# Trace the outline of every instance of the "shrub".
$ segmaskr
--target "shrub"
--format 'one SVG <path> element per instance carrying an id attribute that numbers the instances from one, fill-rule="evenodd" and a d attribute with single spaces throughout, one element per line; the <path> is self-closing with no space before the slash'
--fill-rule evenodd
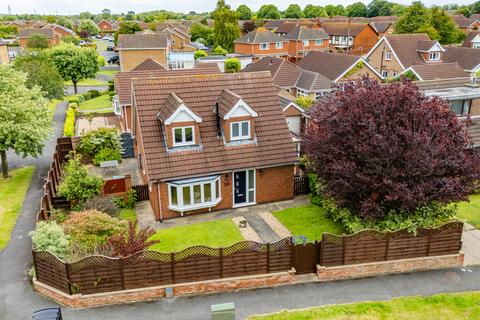
<path id="1" fill-rule="evenodd" d="M 82 210 L 96 210 L 107 214 L 113 217 L 117 217 L 119 213 L 119 208 L 116 204 L 114 198 L 110 196 L 105 197 L 99 196 L 93 196 L 85 202 L 82 206 Z"/>
<path id="2" fill-rule="evenodd" d="M 64 197 L 68 200 L 80 205 L 90 198 L 101 193 L 100 192 L 103 184 L 103 179 L 88 174 L 87 169 L 80 163 L 80 156 L 77 156 L 69 160 L 64 170 L 64 177 L 59 187 L 59 195 Z"/>
<path id="3" fill-rule="evenodd" d="M 112 79 L 113 80 L 109 80 L 108 83 L 108 91 L 115 91 L 115 89 L 114 80 Z"/>
<path id="4" fill-rule="evenodd" d="M 103 148 L 105 149 L 100 150 L 94 157 L 92 161 L 94 165 L 98 166 L 101 162 L 114 160 L 121 161 L 122 157 L 120 152 L 121 151 L 108 148 Z"/>
<path id="5" fill-rule="evenodd" d="M 197 59 L 200 57 L 205 57 L 209 55 L 203 50 L 196 50 L 194 54 L 194 58 Z"/>
<path id="6" fill-rule="evenodd" d="M 136 201 L 137 199 L 137 195 L 135 190 L 131 188 L 127 193 L 126 199 L 126 201 L 124 197 L 115 197 L 113 200 L 117 206 L 118 207 L 120 208 L 133 209 L 135 208 Z"/>
<path id="7" fill-rule="evenodd" d="M 66 235 L 62 227 L 55 222 L 48 222 L 41 221 L 37 225 L 34 231 L 30 232 L 29 234 L 32 239 L 33 246 L 35 250 L 44 251 L 48 251 L 54 254 L 58 257 L 63 259 L 67 253 L 69 249 L 70 243 L 70 237 Z"/>
<path id="8" fill-rule="evenodd" d="M 92 157 L 95 157 L 101 150 L 105 149 L 109 149 L 121 152 L 122 149 L 121 144 L 120 135 L 119 131 L 115 128 L 100 128 L 96 130 L 91 130 L 84 134 L 79 145 L 78 149 L 83 153 Z"/>
<path id="9" fill-rule="evenodd" d="M 156 232 L 149 227 L 145 228 L 142 228 L 137 231 L 137 222 L 129 220 L 128 223 L 128 234 L 126 231 L 120 234 L 109 237 L 108 240 L 107 245 L 110 250 L 112 255 L 116 257 L 125 257 L 130 255 L 147 249 L 147 248 L 160 242 L 159 240 L 149 240 L 149 238 Z"/>
<path id="10" fill-rule="evenodd" d="M 83 96 L 85 100 L 90 100 L 92 98 L 92 94 L 89 92 L 85 92 L 81 94 L 83 95 L 81 96 Z"/>
<path id="11" fill-rule="evenodd" d="M 216 46 L 213 50 L 212 52 L 217 55 L 224 55 L 228 54 L 228 51 L 220 46 Z"/>
<path id="12" fill-rule="evenodd" d="M 74 103 L 78 106 L 83 102 L 85 101 L 85 98 L 81 95 L 71 95 L 73 96 L 69 96 L 67 100 L 70 103 Z"/>
<path id="13" fill-rule="evenodd" d="M 66 137 L 70 137 L 74 136 L 75 126 L 75 108 L 72 107 L 70 104 L 67 110 L 66 119 L 64 125 L 63 135 Z"/>
<path id="14" fill-rule="evenodd" d="M 323 202 L 323 198 L 322 189 L 317 176 L 315 173 L 309 173 L 308 175 L 310 191 L 309 198 L 310 201 L 313 205 L 322 206 Z"/>
<path id="15" fill-rule="evenodd" d="M 90 91 L 87 91 L 91 93 L 91 97 L 94 98 L 99 97 L 100 95 L 99 91 L 97 90 L 88 90 Z"/>
<path id="16" fill-rule="evenodd" d="M 92 252 L 106 244 L 107 239 L 112 236 L 124 233 L 127 229 L 127 223 L 111 217 L 108 214 L 100 212 L 96 210 L 86 210 L 88 211 L 75 212 L 71 213 L 68 219 L 63 224 L 64 230 L 71 238 L 74 243 L 76 248 L 82 249 L 86 251 L 86 253 Z"/>
<path id="17" fill-rule="evenodd" d="M 241 67 L 240 61 L 236 58 L 228 58 L 225 62 L 225 72 L 228 73 L 235 73 L 240 71 Z"/>
<path id="18" fill-rule="evenodd" d="M 309 109 L 313 106 L 314 102 L 314 100 L 312 97 L 308 96 L 301 96 L 297 98 L 295 102 L 301 107 L 305 109 Z"/>

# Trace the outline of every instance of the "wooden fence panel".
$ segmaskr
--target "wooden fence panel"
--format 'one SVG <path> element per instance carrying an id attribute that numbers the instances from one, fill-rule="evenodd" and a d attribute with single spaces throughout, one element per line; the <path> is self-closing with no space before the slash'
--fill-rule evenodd
<path id="1" fill-rule="evenodd" d="M 310 192 L 309 187 L 309 180 L 307 175 L 303 175 L 301 176 L 295 176 L 294 179 L 294 196 L 307 194 Z"/>
<path id="2" fill-rule="evenodd" d="M 124 177 L 116 179 L 112 179 L 104 181 L 103 190 L 103 194 L 106 195 L 114 194 L 123 193 L 127 192 L 126 182 Z"/>
<path id="3" fill-rule="evenodd" d="M 88 294 L 103 292 L 118 291 L 124 289 L 121 269 L 119 260 L 100 256 L 91 256 L 74 263 L 68 264 L 68 272 L 72 290 L 72 293 L 79 292 L 77 293 Z"/>
<path id="4" fill-rule="evenodd" d="M 132 185 L 132 190 L 133 188 L 136 192 L 137 197 L 137 201 L 142 201 L 149 200 L 149 193 L 148 184 L 143 184 L 145 185 Z"/>
<path id="5" fill-rule="evenodd" d="M 70 293 L 69 279 L 68 275 L 67 266 L 64 262 L 60 260 L 54 255 L 48 252 L 43 251 L 41 252 L 37 252 L 33 251 L 32 253 L 33 255 L 34 265 L 36 273 L 36 278 L 38 281 L 48 285 L 68 294 Z"/>

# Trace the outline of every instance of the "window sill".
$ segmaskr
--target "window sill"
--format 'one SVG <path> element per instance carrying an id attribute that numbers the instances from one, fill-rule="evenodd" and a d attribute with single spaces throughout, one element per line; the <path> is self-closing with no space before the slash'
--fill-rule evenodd
<path id="1" fill-rule="evenodd" d="M 245 203 L 237 204 L 233 204 L 232 208 L 237 208 L 250 206 L 258 204 L 256 202 L 252 202 L 250 203 Z"/>
<path id="2" fill-rule="evenodd" d="M 170 210 L 180 212 L 183 214 L 183 212 L 188 211 L 201 209 L 206 208 L 210 208 L 214 207 L 220 203 L 222 199 L 223 198 L 220 198 L 215 201 L 207 203 L 196 204 L 187 206 L 181 207 L 170 205 L 168 207 Z"/>

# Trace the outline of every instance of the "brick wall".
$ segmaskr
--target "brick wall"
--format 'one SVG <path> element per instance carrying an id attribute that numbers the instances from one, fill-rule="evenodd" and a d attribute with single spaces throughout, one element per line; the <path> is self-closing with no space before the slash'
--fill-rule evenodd
<path id="1" fill-rule="evenodd" d="M 400 64 L 392 52 L 391 60 L 385 60 L 385 53 L 383 56 L 383 64 L 382 61 L 382 56 L 383 44 L 379 44 L 375 49 L 370 55 L 367 60 L 369 64 L 373 67 L 379 72 L 382 65 L 382 70 L 388 71 L 388 76 L 392 76 L 394 72 L 398 74 L 404 71 Z M 385 52 L 391 52 L 387 46 Z"/>
<path id="2" fill-rule="evenodd" d="M 166 49 L 152 49 L 150 50 L 119 50 L 120 63 L 120 67 L 121 71 L 129 71 L 147 59 L 150 58 L 163 65 L 166 65 Z"/>
<path id="3" fill-rule="evenodd" d="M 471 115 L 477 116 L 480 115 L 480 99 L 472 99 L 471 103 L 470 114 Z"/>
<path id="4" fill-rule="evenodd" d="M 302 115 L 300 111 L 296 108 L 292 106 L 291 106 L 286 110 L 284 111 L 284 115 L 285 117 L 296 116 L 300 116 Z"/>
<path id="5" fill-rule="evenodd" d="M 271 287 L 281 285 L 291 284 L 295 281 L 294 270 L 291 271 L 260 275 L 214 280 L 181 284 L 169 286 L 162 286 L 105 293 L 86 295 L 77 294 L 73 295 L 66 294 L 49 286 L 34 280 L 33 286 L 35 291 L 41 295 L 49 298 L 64 306 L 72 308 L 92 307 L 105 305 L 129 303 L 152 300 L 166 297 L 166 288 L 171 287 L 173 292 L 173 296 L 182 296 L 234 291 L 267 287 Z"/>
<path id="6" fill-rule="evenodd" d="M 317 265 L 317 276 L 320 281 L 328 281 L 368 277 L 387 274 L 411 272 L 425 270 L 443 269 L 445 268 L 462 267 L 464 264 L 464 254 L 462 253 L 442 256 L 416 258 L 390 261 L 369 263 L 350 265 L 331 267 L 326 267 Z"/>
<path id="7" fill-rule="evenodd" d="M 354 44 L 353 49 L 356 50 L 363 50 L 371 48 L 375 45 L 378 39 L 378 35 L 377 34 L 373 29 L 373 28 L 368 25 L 355 37 L 354 38 Z"/>
<path id="8" fill-rule="evenodd" d="M 243 54 L 264 55 L 269 55 L 288 56 L 288 42 L 283 42 L 283 48 L 277 49 L 275 43 L 269 43 L 269 49 L 265 50 L 260 50 L 260 43 L 255 44 L 235 43 L 234 48 L 235 53 Z"/>

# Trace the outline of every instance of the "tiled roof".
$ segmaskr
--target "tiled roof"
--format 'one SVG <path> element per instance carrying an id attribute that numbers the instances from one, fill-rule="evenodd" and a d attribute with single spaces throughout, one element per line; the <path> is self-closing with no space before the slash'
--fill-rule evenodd
<path id="1" fill-rule="evenodd" d="M 300 68 L 294 64 L 284 59 L 275 57 L 265 57 L 255 62 L 250 64 L 241 71 L 244 72 L 270 71 L 272 75 L 275 85 L 281 88 L 289 89 L 294 87 L 301 72 Z"/>
<path id="2" fill-rule="evenodd" d="M 318 73 L 324 76 L 330 80 L 330 81 L 334 81 L 350 67 L 360 60 L 360 57 L 356 56 L 337 53 L 326 52 L 318 51 L 312 51 L 306 55 L 303 59 L 299 61 L 298 65 L 300 68 Z"/>
<path id="3" fill-rule="evenodd" d="M 162 105 L 162 107 L 159 111 L 157 115 L 157 118 L 162 120 L 164 122 L 176 111 L 178 107 L 184 103 L 176 94 L 175 92 L 171 92 L 167 97 Z"/>
<path id="4" fill-rule="evenodd" d="M 164 33 L 155 33 L 151 34 L 119 34 L 117 49 L 119 50 L 132 49 L 144 49 L 163 48 L 167 48 L 168 44 L 168 36 Z"/>
<path id="5" fill-rule="evenodd" d="M 417 50 L 420 51 L 424 51 L 422 52 L 428 51 L 436 44 L 439 42 L 435 40 L 420 40 L 422 41 L 418 41 Z"/>
<path id="6" fill-rule="evenodd" d="M 374 21 L 369 24 L 374 28 L 377 33 L 385 33 L 392 24 L 392 22 L 388 21 L 387 22 L 379 21 Z"/>
<path id="7" fill-rule="evenodd" d="M 296 87 L 310 92 L 313 92 L 329 90 L 332 88 L 332 81 L 319 73 L 307 70 L 302 70 L 301 74 L 296 84 Z"/>
<path id="8" fill-rule="evenodd" d="M 296 99 L 294 96 L 287 92 L 283 90 L 281 90 L 278 92 L 278 96 L 280 100 L 281 109 L 283 110 L 286 107 L 292 103 L 295 103 L 296 106 Z"/>
<path id="9" fill-rule="evenodd" d="M 329 39 L 329 35 L 322 28 L 318 28 L 316 29 L 301 25 L 296 25 L 285 37 L 286 39 L 291 40 L 295 40 L 299 41 L 304 40 L 324 40 Z"/>
<path id="10" fill-rule="evenodd" d="M 132 71 L 136 71 L 155 70 L 165 70 L 166 68 L 159 63 L 154 60 L 150 58 L 147 58 L 147 59 L 132 69 Z"/>
<path id="11" fill-rule="evenodd" d="M 308 21 L 286 21 L 279 26 L 275 31 L 275 33 L 280 34 L 286 34 L 292 32 L 295 27 L 299 26 L 304 26 L 309 28 L 313 27 L 319 23 L 310 21 L 306 20 Z"/>
<path id="12" fill-rule="evenodd" d="M 429 64 L 415 65 L 411 66 L 415 73 L 417 74 L 424 80 L 450 79 L 455 78 L 465 78 L 470 75 L 466 72 L 465 72 L 463 68 L 458 65 L 455 61 L 454 63 L 441 63 Z"/>
<path id="13" fill-rule="evenodd" d="M 368 23 L 350 23 L 350 24 L 342 22 L 325 22 L 320 25 L 327 33 L 327 34 L 331 36 L 336 35 L 341 35 L 346 36 L 348 35 L 354 37 L 358 35 L 361 31 L 370 26 Z"/>
<path id="14" fill-rule="evenodd" d="M 420 33 L 416 34 L 399 34 L 385 35 L 385 37 L 400 61 L 406 69 L 412 65 L 425 63 L 418 51 L 419 43 L 427 43 L 425 41 L 431 41 L 428 35 L 424 33 Z"/>
<path id="15" fill-rule="evenodd" d="M 472 22 L 470 19 L 465 17 L 466 16 L 460 15 L 453 15 L 452 17 L 454 21 L 458 26 L 459 27 L 469 27 Z"/>
<path id="16" fill-rule="evenodd" d="M 237 43 L 239 43 L 256 44 L 265 43 L 284 42 L 285 40 L 286 39 L 272 32 L 265 28 L 257 28 L 256 30 L 252 31 L 234 41 Z"/>
<path id="17" fill-rule="evenodd" d="M 444 53 L 445 57 L 445 62 L 457 62 L 460 66 L 466 70 L 472 70 L 476 68 L 476 67 L 480 65 L 480 53 L 479 49 L 470 48 L 464 47 L 455 47 L 451 46 L 446 48 L 446 52 Z"/>
<path id="18" fill-rule="evenodd" d="M 27 38 L 33 35 L 34 34 L 40 34 L 44 35 L 48 38 L 53 38 L 54 34 L 54 30 L 53 29 L 45 28 L 33 28 L 29 29 L 25 29 L 21 30 L 19 34 L 19 38 Z"/>
<path id="19" fill-rule="evenodd" d="M 144 144 L 145 167 L 150 180 L 166 180 L 187 177 L 193 177 L 231 171 L 236 169 L 268 167 L 292 164 L 296 162 L 296 153 L 287 124 L 279 106 L 279 99 L 271 76 L 265 72 L 260 73 L 245 73 L 175 77 L 156 79 L 139 79 L 134 81 L 133 86 L 136 104 L 136 111 L 139 124 L 139 134 Z M 223 139 L 217 137 L 216 118 L 213 107 L 225 89 L 230 89 L 241 96 L 258 114 L 255 123 L 255 140 L 249 143 L 225 144 Z M 156 116 L 163 107 L 165 100 L 171 92 L 175 92 L 191 110 L 201 117 L 202 121 L 199 125 L 199 147 L 188 150 L 167 152 L 161 123 Z"/>
<path id="20" fill-rule="evenodd" d="M 462 45 L 464 47 L 471 47 L 471 42 L 478 34 L 480 37 L 480 31 L 478 30 L 474 30 L 476 31 L 472 31 L 469 33 L 468 34 Z"/>
<path id="21" fill-rule="evenodd" d="M 470 77 L 465 77 L 467 78 L 459 78 L 441 79 L 422 81 L 416 81 L 415 84 L 418 88 L 424 91 L 427 90 L 448 89 L 450 88 L 463 87 L 470 82 Z"/>
<path id="22" fill-rule="evenodd" d="M 221 94 L 218 100 L 219 106 L 219 116 L 224 117 L 233 107 L 241 98 L 238 94 L 237 94 L 228 89 L 225 89 Z"/>
<path id="23" fill-rule="evenodd" d="M 162 70 L 133 71 L 125 72 L 119 72 L 115 74 L 115 88 L 119 101 L 121 105 L 132 105 L 131 95 L 132 79 L 142 78 L 165 77 L 180 76 L 184 75 L 201 74 L 217 74 L 221 72 L 216 64 L 213 65 L 209 64 L 211 66 L 191 69 L 169 70 L 164 69 Z"/>

